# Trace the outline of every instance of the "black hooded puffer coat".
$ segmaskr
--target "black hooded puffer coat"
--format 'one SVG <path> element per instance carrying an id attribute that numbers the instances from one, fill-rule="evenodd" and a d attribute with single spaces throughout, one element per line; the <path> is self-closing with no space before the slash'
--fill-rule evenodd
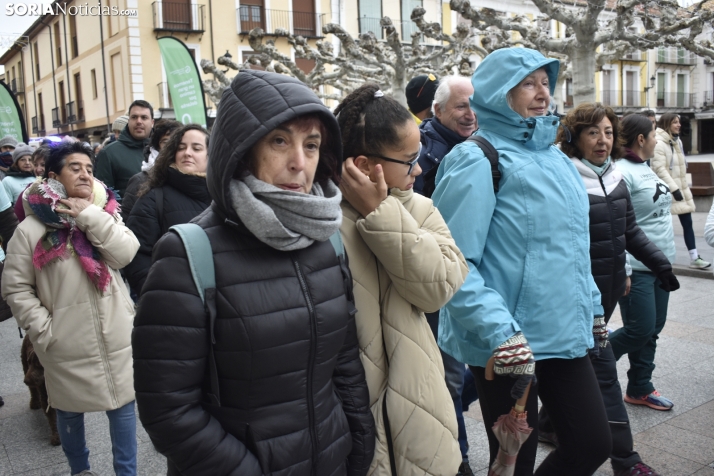
<path id="1" fill-rule="evenodd" d="M 229 185 L 237 165 L 260 139 L 279 124 L 308 113 L 319 113 L 333 139 L 335 161 L 341 157 L 339 130 L 333 115 L 302 83 L 290 77 L 258 71 L 241 71 L 223 93 L 210 142 L 207 184 L 214 203 L 193 221 L 204 228 L 212 245 L 216 275 L 215 349 L 221 406 L 207 402 L 209 338 L 205 311 L 192 279 L 183 244 L 177 235 L 168 232 L 154 248 L 154 262 L 145 283 L 133 334 L 135 390 L 141 420 L 157 449 L 168 458 L 169 474 L 196 475 L 364 475 L 368 469 L 375 449 L 374 428 L 364 370 L 360 361 L 354 316 L 350 313 L 342 269 L 330 242 L 316 242 L 303 250 L 280 252 L 259 241 L 238 219 L 230 200 Z"/>
<path id="2" fill-rule="evenodd" d="M 571 158 L 586 185 L 590 206 L 590 253 L 592 273 L 597 286 L 601 293 L 601 302 L 605 310 L 605 317 L 609 320 L 618 300 L 625 293 L 626 277 L 625 265 L 627 251 L 644 264 L 656 275 L 664 271 L 672 269 L 670 262 L 655 244 L 651 242 L 637 224 L 628 189 L 626 184 L 613 162 L 601 178 L 579 159 Z"/>

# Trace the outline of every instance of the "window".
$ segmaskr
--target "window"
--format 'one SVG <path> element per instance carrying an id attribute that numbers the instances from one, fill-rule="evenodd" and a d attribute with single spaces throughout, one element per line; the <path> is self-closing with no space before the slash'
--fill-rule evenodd
<path id="1" fill-rule="evenodd" d="M 677 74 L 677 94 L 676 103 L 677 107 L 689 107 L 688 96 L 686 90 L 686 75 L 682 74 Z"/>
<path id="2" fill-rule="evenodd" d="M 603 70 L 602 75 L 603 82 L 602 101 L 605 105 L 610 105 L 614 104 L 616 93 L 612 89 L 612 82 L 614 78 L 613 71 L 605 69 L 607 70 Z"/>
<path id="3" fill-rule="evenodd" d="M 657 73 L 657 107 L 665 107 L 665 84 L 666 80 L 665 73 Z"/>
<path id="4" fill-rule="evenodd" d="M 45 124 L 43 106 L 42 93 L 38 93 L 38 112 L 40 117 L 39 118 L 39 130 L 41 131 L 45 131 Z"/>
<path id="5" fill-rule="evenodd" d="M 241 2 L 239 9 L 240 23 L 240 31 L 247 33 L 256 28 L 261 28 L 265 31 L 265 13 L 263 0 L 246 0 Z"/>
<path id="6" fill-rule="evenodd" d="M 243 50 L 245 51 L 241 51 L 241 61 L 243 62 L 248 61 L 249 57 L 259 55 L 260 53 L 250 50 L 251 51 L 247 51 Z M 265 68 L 260 64 L 251 64 L 249 68 L 259 70 L 264 70 Z"/>
<path id="7" fill-rule="evenodd" d="M 402 41 L 408 42 L 411 41 L 411 33 L 419 31 L 415 23 L 411 21 L 411 14 L 415 7 L 422 7 L 423 3 L 423 0 L 401 0 L 402 33 Z"/>
<path id="8" fill-rule="evenodd" d="M 56 50 L 56 65 L 61 67 L 62 63 L 62 55 L 61 42 L 59 22 L 54 23 L 54 38 Z"/>
<path id="9" fill-rule="evenodd" d="M 124 86 L 121 57 L 121 53 L 117 53 L 113 55 L 112 54 L 110 63 L 111 67 L 114 112 L 121 112 L 125 107 Z"/>
<path id="10" fill-rule="evenodd" d="M 76 115 L 76 120 L 81 121 L 84 119 L 84 111 L 83 106 L 82 95 L 81 80 L 80 73 L 76 73 L 74 76 L 75 94 L 75 107 L 74 111 Z"/>
<path id="11" fill-rule="evenodd" d="M 90 72 L 92 88 L 92 93 L 93 99 L 97 99 L 98 95 L 97 83 L 96 74 L 96 70 L 92 69 Z"/>
<path id="12" fill-rule="evenodd" d="M 39 57 L 38 48 L 38 44 L 36 41 L 34 44 L 34 57 L 37 80 L 41 79 L 40 70 Z"/>
<path id="13" fill-rule="evenodd" d="M 380 20 L 382 16 L 382 5 L 381 0 L 359 0 L 359 29 L 360 33 L 373 32 L 378 39 L 382 39 L 383 37 L 382 33 L 383 31 L 380 24 Z"/>
<path id="14" fill-rule="evenodd" d="M 319 34 L 316 30 L 316 18 L 314 0 L 293 0 L 293 26 L 294 34 L 308 37 L 309 36 L 318 36 Z"/>
<path id="15" fill-rule="evenodd" d="M 69 15 L 68 19 L 69 21 L 69 31 L 71 43 L 71 49 L 72 59 L 76 58 L 79 54 L 78 49 L 78 44 L 76 22 L 76 15 Z"/>
<path id="16" fill-rule="evenodd" d="M 667 52 L 665 48 L 661 47 L 659 47 L 657 53 L 657 62 L 662 63 L 666 62 L 665 61 L 666 55 Z"/>
<path id="17" fill-rule="evenodd" d="M 623 96 L 624 105 L 629 106 L 639 106 L 638 95 L 639 97 L 639 92 L 637 86 L 637 76 L 635 71 L 626 71 L 625 76 L 625 91 L 623 92 Z"/>
<path id="18" fill-rule="evenodd" d="M 67 112 L 65 96 L 64 82 L 61 80 L 58 84 L 59 105 L 60 117 L 60 122 L 62 125 L 66 125 L 68 121 L 67 120 Z"/>

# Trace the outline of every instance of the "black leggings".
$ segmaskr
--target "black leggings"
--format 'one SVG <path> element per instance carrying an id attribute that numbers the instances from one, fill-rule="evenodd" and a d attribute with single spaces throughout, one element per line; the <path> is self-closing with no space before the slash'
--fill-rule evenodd
<path id="1" fill-rule="evenodd" d="M 599 386 L 589 356 L 576 359 L 550 359 L 538 361 L 536 367 L 537 385 L 532 387 L 526 407 L 528 413 L 527 420 L 533 431 L 518 454 L 514 476 L 532 476 L 534 471 L 538 439 L 538 396 L 547 409 L 561 445 L 547 457 L 535 472 L 536 476 L 554 475 L 590 476 L 608 459 L 612 446 L 610 430 Z M 474 375 L 489 443 L 491 465 L 495 459 L 500 446 L 491 429 L 498 417 L 509 412 L 515 401 L 509 396 L 514 380 L 509 377 L 497 377 L 492 381 L 486 381 L 483 367 L 469 367 Z"/>
<path id="2" fill-rule="evenodd" d="M 678 215 L 681 225 L 682 225 L 684 238 L 687 249 L 690 250 L 696 249 L 696 245 L 695 236 L 693 229 L 693 225 L 691 213 Z"/>

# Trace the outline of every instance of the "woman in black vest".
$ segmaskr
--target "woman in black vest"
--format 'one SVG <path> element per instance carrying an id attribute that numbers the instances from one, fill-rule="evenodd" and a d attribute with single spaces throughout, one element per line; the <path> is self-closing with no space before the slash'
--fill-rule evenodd
<path id="1" fill-rule="evenodd" d="M 211 200 L 206 183 L 206 170 L 208 162 L 208 132 L 198 124 L 188 124 L 174 131 L 171 136 L 167 145 L 163 148 L 149 174 L 149 180 L 138 193 L 139 197 L 132 209 L 127 225 L 134 233 L 141 245 L 138 253 L 130 265 L 125 268 L 124 272 L 135 294 L 140 294 L 150 266 L 153 248 L 157 241 L 173 225 L 187 223 L 207 208 L 210 204 Z"/>
<path id="2" fill-rule="evenodd" d="M 349 270 L 328 239 L 338 233 L 342 218 L 340 206 L 341 139 L 337 120 L 310 89 L 295 78 L 263 71 L 241 70 L 223 93 L 212 132 L 207 181 L 213 204 L 195 220 L 210 240 L 215 270 L 215 292 L 206 292 L 210 320 L 195 284 L 183 242 L 176 233 L 167 233 L 157 243 L 139 306 L 133 337 L 135 388 L 141 422 L 158 450 L 168 458 L 169 475 L 200 475 L 363 476 L 369 468 L 375 449 L 374 422 L 369 406 L 369 394 L 359 353 Z"/>
<path id="3" fill-rule="evenodd" d="M 638 226 L 627 185 L 615 162 L 624 153 L 621 142 L 619 120 L 611 107 L 597 103 L 583 103 L 568 113 L 563 120 L 556 141 L 570 158 L 582 179 L 588 194 L 590 226 L 590 255 L 592 274 L 600 292 L 605 322 L 609 321 L 620 298 L 629 291 L 629 279 L 626 274 L 626 251 L 644 263 L 664 282 L 674 290 L 679 286 L 668 259 Z M 644 463 L 634 448 L 629 421 L 617 375 L 616 362 L 612 345 L 608 342 L 606 346 L 591 350 L 591 358 L 605 405 L 612 436 L 611 462 L 615 476 L 644 475 L 657 476 L 656 472 Z M 546 412 L 543 408 L 539 415 L 539 439 L 558 445 L 558 441 Z"/>

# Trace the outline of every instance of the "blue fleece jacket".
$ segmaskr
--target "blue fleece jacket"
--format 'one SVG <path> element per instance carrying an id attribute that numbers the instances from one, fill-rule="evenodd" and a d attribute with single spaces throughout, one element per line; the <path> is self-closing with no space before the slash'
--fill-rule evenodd
<path id="1" fill-rule="evenodd" d="M 490 164 L 476 144 L 468 141 L 456 146 L 443 160 L 436 178 L 437 187 L 432 197 L 469 265 L 469 274 L 463 286 L 441 312 L 438 341 L 441 348 L 461 362 L 483 367 L 495 348 L 520 330 L 528 340 L 536 360 L 553 358 L 570 359 L 584 356 L 593 345 L 592 328 L 594 315 L 603 313 L 598 289 L 591 275 L 589 248 L 589 201 L 583 182 L 569 158 L 553 144 L 560 120 L 552 115 L 523 118 L 508 106 L 507 93 L 534 70 L 546 68 L 552 94 L 558 74 L 559 61 L 546 58 L 535 50 L 512 48 L 493 51 L 479 66 L 471 79 L 475 91 L 470 104 L 479 117 L 479 134 L 486 138 L 499 153 L 499 168 L 502 174 L 498 195 L 494 195 Z"/>

